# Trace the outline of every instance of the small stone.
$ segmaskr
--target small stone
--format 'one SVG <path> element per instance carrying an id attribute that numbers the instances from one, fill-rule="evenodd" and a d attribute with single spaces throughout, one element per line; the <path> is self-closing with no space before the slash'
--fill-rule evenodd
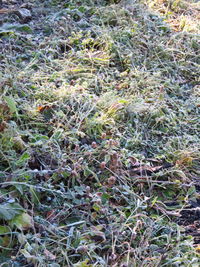
<path id="1" fill-rule="evenodd" d="M 97 143 L 96 142 L 92 142 L 92 145 L 91 145 L 93 149 L 97 148 Z"/>
<path id="2" fill-rule="evenodd" d="M 30 21 L 32 18 L 32 16 L 30 10 L 23 8 L 21 8 L 17 10 L 14 12 L 20 19 L 21 24 L 22 23 L 26 23 Z"/>
<path id="3" fill-rule="evenodd" d="M 86 189 L 86 194 L 90 194 L 91 189 L 90 186 L 86 186 L 86 187 L 85 191 Z"/>
<path id="4" fill-rule="evenodd" d="M 106 138 L 106 133 L 102 133 L 101 138 L 104 139 Z"/>
<path id="5" fill-rule="evenodd" d="M 79 246 L 77 249 L 77 252 L 83 254 L 87 253 L 88 249 L 89 248 L 85 245 L 81 245 L 83 246 Z"/>
<path id="6" fill-rule="evenodd" d="M 116 177 L 112 176 L 109 178 L 108 179 L 108 185 L 111 186 L 115 184 L 116 182 Z"/>
<path id="7" fill-rule="evenodd" d="M 105 169 L 106 165 L 106 162 L 102 162 L 101 161 L 100 166 L 101 169 Z"/>

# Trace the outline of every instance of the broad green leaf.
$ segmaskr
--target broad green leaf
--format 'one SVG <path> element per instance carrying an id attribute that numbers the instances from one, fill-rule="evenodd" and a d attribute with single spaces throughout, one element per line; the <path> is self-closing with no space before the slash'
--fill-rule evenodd
<path id="1" fill-rule="evenodd" d="M 14 35 L 14 31 L 10 30 L 6 30 L 0 29 L 0 37 L 6 37 L 10 35 Z"/>
<path id="2" fill-rule="evenodd" d="M 86 164 L 84 167 L 84 173 L 86 176 L 93 175 L 93 176 L 100 185 L 100 181 L 96 173 L 91 170 Z"/>
<path id="3" fill-rule="evenodd" d="M 39 196 L 40 198 L 40 194 L 31 186 L 30 188 L 31 200 L 34 204 L 36 204 L 40 203 Z"/>
<path id="4" fill-rule="evenodd" d="M 10 233 L 10 231 L 9 227 L 5 226 L 0 226 L 0 235 Z"/>
<path id="5" fill-rule="evenodd" d="M 32 33 L 32 30 L 29 25 L 25 24 L 21 25 L 22 24 L 12 24 L 7 23 L 3 24 L 0 28 L 0 32 L 1 34 L 6 33 L 13 33 L 15 31 L 30 33 Z"/>
<path id="6" fill-rule="evenodd" d="M 14 185 L 14 187 L 19 191 L 22 196 L 24 192 L 23 187 L 23 186 L 19 184 Z"/>
<path id="7" fill-rule="evenodd" d="M 20 253 L 24 254 L 23 255 L 27 260 L 29 262 L 33 263 L 33 264 L 37 262 L 37 257 L 33 255 L 31 255 L 26 249 L 22 249 L 21 248 Z"/>
<path id="8" fill-rule="evenodd" d="M 29 153 L 25 152 L 24 152 L 19 159 L 19 160 L 16 161 L 16 165 L 19 166 L 25 165 L 23 164 L 26 163 L 30 158 L 30 157 Z"/>
<path id="9" fill-rule="evenodd" d="M 15 28 L 16 31 L 24 32 L 28 33 L 32 33 L 32 29 L 27 25 L 17 25 Z"/>
<path id="10" fill-rule="evenodd" d="M 1 237 L 0 238 L 0 246 L 5 247 L 9 247 L 10 243 L 11 239 L 10 241 L 11 237 L 9 235 L 5 235 Z"/>
<path id="11" fill-rule="evenodd" d="M 75 267 L 92 267 L 91 263 L 90 265 L 89 263 L 88 265 L 89 259 L 84 260 L 86 261 L 79 262 L 73 265 Z"/>
<path id="12" fill-rule="evenodd" d="M 8 203 L 4 204 L 1 204 L 0 207 L 0 218 L 6 220 L 10 220 L 14 218 L 15 216 L 20 214 L 21 212 L 22 214 L 23 209 L 19 204 L 15 203 Z"/>
<path id="13" fill-rule="evenodd" d="M 98 212 L 99 211 L 101 210 L 101 207 L 96 203 L 93 204 L 93 209 Z"/>
<path id="14" fill-rule="evenodd" d="M 190 196 L 196 193 L 196 187 L 195 186 L 191 186 L 188 191 L 189 192 L 187 192 L 189 196 Z"/>
<path id="15" fill-rule="evenodd" d="M 108 201 L 110 197 L 110 195 L 106 193 L 103 193 L 101 197 L 102 203 L 103 205 L 106 204 L 107 200 Z"/>
<path id="16" fill-rule="evenodd" d="M 25 235 L 22 233 L 18 233 L 17 237 L 20 244 L 23 245 L 27 242 L 27 240 L 26 235 Z"/>
<path id="17" fill-rule="evenodd" d="M 21 214 L 16 216 L 10 221 L 10 225 L 13 226 L 15 225 L 19 230 L 26 230 L 32 227 L 33 225 L 32 219 L 30 215 L 24 212 L 24 213 Z"/>
<path id="18" fill-rule="evenodd" d="M 54 140 L 58 140 L 62 137 L 63 131 L 59 130 L 55 132 L 52 137 Z"/>
<path id="19" fill-rule="evenodd" d="M 157 201 L 158 199 L 157 195 L 152 201 L 152 205 L 151 203 L 152 207 Z"/>
<path id="20" fill-rule="evenodd" d="M 17 109 L 16 104 L 13 98 L 9 96 L 5 96 L 4 98 L 9 108 L 11 113 L 16 113 L 17 114 L 18 113 Z"/>

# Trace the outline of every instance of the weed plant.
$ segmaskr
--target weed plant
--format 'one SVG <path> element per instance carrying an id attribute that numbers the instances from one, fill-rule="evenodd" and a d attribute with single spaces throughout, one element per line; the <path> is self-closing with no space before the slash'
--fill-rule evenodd
<path id="1" fill-rule="evenodd" d="M 20 24 L 17 17 L 9 13 L 4 14 L 0 31 L 1 62 L 0 87 L 0 249 L 0 266 L 47 266 L 51 267 L 68 266 L 84 267 L 95 266 L 147 267 L 166 266 L 199 266 L 199 248 L 197 240 L 185 233 L 184 223 L 180 224 L 182 213 L 192 203 L 198 203 L 199 198 L 200 152 L 199 148 L 200 130 L 200 105 L 199 68 L 200 56 L 198 3 L 194 1 L 146 0 L 115 1 L 67 0 L 46 0 L 42 1 L 24 1 L 31 4 L 32 20 L 27 24 Z"/>

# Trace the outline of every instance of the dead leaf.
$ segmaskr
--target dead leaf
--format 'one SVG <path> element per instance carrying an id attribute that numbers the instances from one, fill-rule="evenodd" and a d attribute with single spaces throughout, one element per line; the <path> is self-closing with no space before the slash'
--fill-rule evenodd
<path id="1" fill-rule="evenodd" d="M 31 216 L 27 213 L 23 212 L 23 213 L 18 215 L 13 218 L 10 222 L 11 225 L 15 225 L 18 229 L 22 230 L 26 230 L 32 228 L 33 226 L 33 221 Z"/>
<path id="2" fill-rule="evenodd" d="M 54 209 L 47 212 L 47 217 L 46 218 L 49 222 L 53 221 L 56 216 L 56 210 Z"/>
<path id="3" fill-rule="evenodd" d="M 49 105 L 45 105 L 43 106 L 39 106 L 37 107 L 37 111 L 42 112 L 51 108 Z"/>
<path id="4" fill-rule="evenodd" d="M 138 159 L 132 156 L 130 158 L 129 156 L 130 163 L 131 161 L 132 166 L 139 166 L 140 165 L 138 160 L 136 160 Z"/>
<path id="5" fill-rule="evenodd" d="M 195 248 L 196 252 L 200 253 L 200 245 L 198 244 Z"/>
<path id="6" fill-rule="evenodd" d="M 51 252 L 46 249 L 44 251 L 45 256 L 49 259 L 51 260 L 55 260 L 56 258 L 56 256 L 51 253 Z"/>
<path id="7" fill-rule="evenodd" d="M 0 14 L 7 14 L 12 13 L 16 11 L 16 9 L 8 9 L 2 8 L 4 9 L 0 9 Z"/>
<path id="8" fill-rule="evenodd" d="M 0 132 L 3 132 L 7 127 L 7 123 L 4 121 L 0 123 Z"/>
<path id="9" fill-rule="evenodd" d="M 95 241 L 96 242 L 105 242 L 106 240 L 105 234 L 103 232 L 99 231 L 94 231 L 91 236 L 91 239 Z"/>
<path id="10" fill-rule="evenodd" d="M 158 205 L 159 204 L 154 204 L 152 207 L 157 210 L 158 210 L 163 214 L 170 216 L 173 216 L 180 217 L 181 215 L 179 211 L 178 212 L 174 211 L 169 211 L 165 209 L 165 208 Z"/>
<path id="11" fill-rule="evenodd" d="M 172 164 L 168 163 L 165 163 L 165 164 L 158 166 L 153 167 L 153 166 L 146 165 L 142 165 L 136 168 L 134 167 L 130 170 L 130 174 L 133 175 L 133 174 L 146 175 L 150 175 L 154 173 L 159 172 L 160 170 L 172 167 Z"/>

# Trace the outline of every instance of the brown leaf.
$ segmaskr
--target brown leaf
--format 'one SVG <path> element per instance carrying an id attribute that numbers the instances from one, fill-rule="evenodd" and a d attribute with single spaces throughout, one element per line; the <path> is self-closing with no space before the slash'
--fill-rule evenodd
<path id="1" fill-rule="evenodd" d="M 135 166 L 139 166 L 140 165 L 138 160 L 134 157 L 130 156 L 132 157 L 129 157 L 129 159 L 132 165 Z"/>
<path id="2" fill-rule="evenodd" d="M 49 105 L 44 105 L 42 106 L 38 106 L 37 109 L 39 112 L 44 112 L 42 111 L 47 110 L 51 108 Z"/>
<path id="3" fill-rule="evenodd" d="M 159 172 L 161 170 L 167 168 L 172 167 L 172 164 L 168 163 L 165 163 L 165 164 L 158 166 L 153 167 L 153 166 L 146 165 L 142 165 L 136 168 L 131 169 L 130 172 L 131 175 L 135 174 L 144 175 L 151 175 L 153 173 Z"/>
<path id="4" fill-rule="evenodd" d="M 54 209 L 49 211 L 48 210 L 46 217 L 46 218 L 49 222 L 53 221 L 56 216 L 56 210 Z"/>
<path id="5" fill-rule="evenodd" d="M 89 234 L 91 235 L 91 239 L 95 241 L 96 242 L 104 242 L 106 239 L 105 234 L 101 231 L 99 230 L 103 227 L 101 225 L 98 227 L 99 226 L 95 227 L 91 227 L 92 232 Z"/>
<path id="6" fill-rule="evenodd" d="M 17 10 L 13 9 L 8 9 L 2 8 L 4 9 L 0 9 L 0 14 L 8 14 L 13 12 Z"/>
<path id="7" fill-rule="evenodd" d="M 55 260 L 56 258 L 56 256 L 51 253 L 51 252 L 46 249 L 44 251 L 45 256 L 49 259 L 51 260 Z"/>
<path id="8" fill-rule="evenodd" d="M 170 211 L 165 209 L 166 208 L 159 206 L 157 203 L 152 206 L 152 207 L 157 210 L 158 210 L 163 214 L 170 216 L 173 216 L 180 217 L 181 215 L 179 211 L 178 212 L 174 211 Z"/>
<path id="9" fill-rule="evenodd" d="M 0 132 L 2 132 L 6 129 L 7 125 L 6 122 L 2 121 L 4 122 L 0 123 Z"/>

